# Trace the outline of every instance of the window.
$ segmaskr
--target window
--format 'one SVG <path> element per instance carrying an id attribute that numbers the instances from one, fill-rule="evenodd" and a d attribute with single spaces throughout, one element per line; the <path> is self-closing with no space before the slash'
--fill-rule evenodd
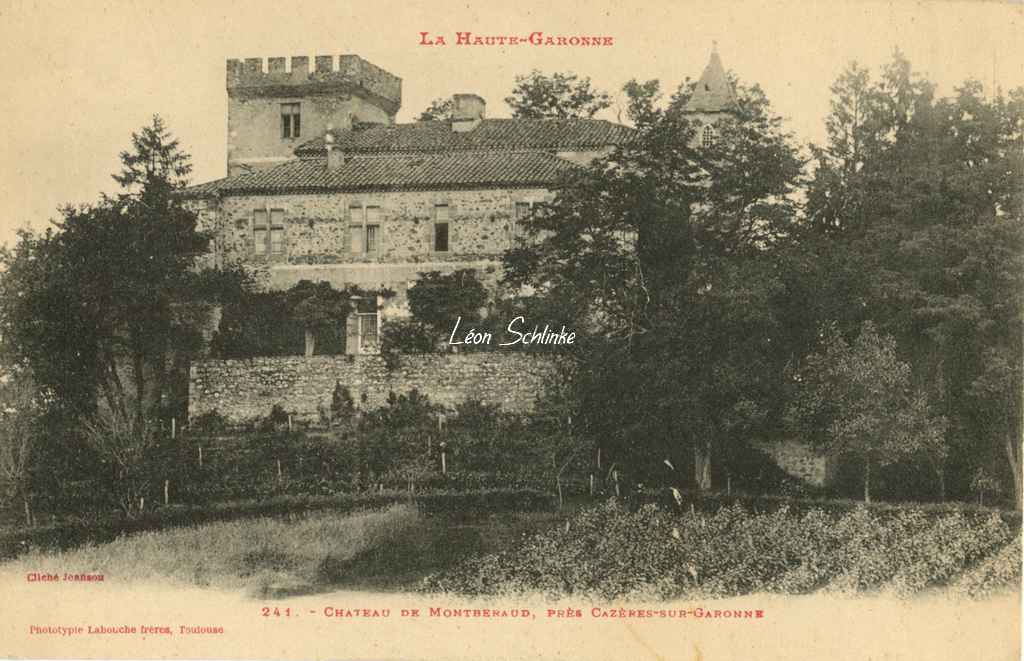
<path id="1" fill-rule="evenodd" d="M 352 205 L 350 211 L 351 250 L 353 254 L 378 254 L 380 247 L 380 239 L 381 235 L 380 226 L 380 207 L 373 206 Z"/>
<path id="2" fill-rule="evenodd" d="M 514 247 L 524 237 L 524 224 L 531 214 L 533 202 L 515 202 L 513 217 L 509 230 L 509 246 Z"/>
<path id="3" fill-rule="evenodd" d="M 708 148 L 712 147 L 715 143 L 716 137 L 714 129 L 710 125 L 703 127 L 702 136 L 702 145 L 704 148 Z"/>
<path id="4" fill-rule="evenodd" d="M 379 312 L 376 298 L 359 298 L 356 302 L 356 316 L 358 339 L 358 348 L 360 353 L 376 351 L 378 347 L 379 335 Z"/>
<path id="5" fill-rule="evenodd" d="M 301 134 L 301 126 L 300 103 L 283 103 L 281 106 L 281 116 L 282 138 L 286 139 L 299 138 Z"/>
<path id="6" fill-rule="evenodd" d="M 433 248 L 434 252 L 448 252 L 450 248 L 449 233 L 450 223 L 449 208 L 447 204 L 435 205 L 435 214 L 433 240 Z"/>
<path id="7" fill-rule="evenodd" d="M 254 253 L 258 255 L 282 255 L 285 251 L 285 238 L 284 209 L 255 209 L 253 215 L 253 239 Z"/>

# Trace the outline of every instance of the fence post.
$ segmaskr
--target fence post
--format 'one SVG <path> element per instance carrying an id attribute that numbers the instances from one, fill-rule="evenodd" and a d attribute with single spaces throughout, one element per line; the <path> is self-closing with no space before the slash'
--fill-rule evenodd
<path id="1" fill-rule="evenodd" d="M 169 504 L 169 480 L 165 480 L 164 489 L 164 504 L 165 506 Z"/>
<path id="2" fill-rule="evenodd" d="M 280 459 L 277 459 L 277 473 L 278 481 L 282 481 L 282 470 L 281 463 Z"/>
<path id="3" fill-rule="evenodd" d="M 618 477 L 618 471 L 614 469 L 613 473 L 613 478 L 615 487 L 616 497 L 620 497 L 620 489 Z"/>
<path id="4" fill-rule="evenodd" d="M 171 422 L 171 440 L 175 439 L 176 435 L 176 418 L 172 417 Z"/>
<path id="5" fill-rule="evenodd" d="M 198 463 L 200 468 L 204 467 L 203 466 L 203 453 L 202 446 L 198 446 Z"/>
<path id="6" fill-rule="evenodd" d="M 589 477 L 589 486 L 590 496 L 594 496 L 594 475 L 592 472 Z"/>

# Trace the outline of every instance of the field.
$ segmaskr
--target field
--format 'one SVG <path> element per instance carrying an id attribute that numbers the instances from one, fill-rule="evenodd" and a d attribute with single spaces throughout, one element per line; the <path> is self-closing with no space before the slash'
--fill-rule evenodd
<path id="1" fill-rule="evenodd" d="M 348 513 L 319 512 L 224 522 L 123 536 L 110 543 L 91 544 L 66 552 L 34 551 L 0 567 L 15 572 L 99 572 L 123 582 L 151 580 L 236 590 L 258 597 L 279 597 L 344 589 L 492 596 L 542 595 L 553 600 L 573 595 L 606 600 L 635 599 L 722 598 L 756 593 L 801 594 L 816 592 L 840 594 L 875 593 L 899 599 L 941 589 L 958 596 L 979 597 L 1020 589 L 1020 535 L 996 513 L 932 512 L 910 508 L 882 512 L 859 508 L 842 514 L 815 509 L 796 514 L 784 507 L 770 513 L 755 513 L 735 504 L 710 513 L 677 511 L 648 504 L 632 510 L 614 500 L 574 512 L 450 514 L 425 512 L 411 503 Z"/>
<path id="2" fill-rule="evenodd" d="M 814 509 L 796 515 L 784 507 L 771 513 L 753 513 L 740 506 L 724 507 L 714 513 L 676 512 L 649 504 L 631 512 L 612 500 L 603 506 L 586 509 L 557 528 L 538 534 L 515 549 L 470 559 L 450 570 L 434 574 L 425 579 L 422 590 L 478 595 L 542 594 L 555 598 L 571 594 L 608 600 L 633 599 L 721 598 L 754 593 L 801 594 L 816 592 L 843 594 L 879 594 L 900 599 L 935 590 L 948 590 L 957 596 L 980 597 L 1021 588 L 1020 536 L 997 513 L 939 513 L 910 508 L 881 512 L 860 508 L 843 514 Z"/>
<path id="3" fill-rule="evenodd" d="M 259 597 L 278 597 L 346 588 L 386 591 L 412 588 L 426 573 L 444 568 L 459 558 L 495 551 L 518 543 L 524 535 L 557 521 L 561 517 L 554 513 L 426 514 L 414 504 L 395 504 L 385 508 L 345 513 L 317 512 L 222 522 L 126 535 L 108 543 L 88 544 L 66 552 L 32 551 L 11 562 L 0 564 L 0 570 L 18 573 L 100 573 L 118 582 L 160 582 L 237 590 Z"/>

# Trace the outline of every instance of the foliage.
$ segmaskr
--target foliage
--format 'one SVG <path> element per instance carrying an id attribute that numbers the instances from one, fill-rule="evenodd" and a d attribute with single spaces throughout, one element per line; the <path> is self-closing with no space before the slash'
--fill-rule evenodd
<path id="1" fill-rule="evenodd" d="M 655 107 L 659 86 L 655 80 L 625 86 L 638 134 L 611 154 L 566 177 L 552 202 L 536 213 L 528 226 L 529 242 L 505 254 L 505 284 L 515 290 L 528 285 L 547 306 L 571 318 L 581 340 L 574 385 L 581 432 L 596 440 L 609 459 L 660 482 L 686 479 L 658 468 L 667 459 L 681 470 L 691 467 L 694 482 L 709 488 L 713 455 L 725 463 L 752 434 L 772 435 L 778 427 L 782 369 L 795 347 L 784 310 L 788 284 L 786 270 L 792 247 L 784 241 L 796 211 L 788 196 L 795 188 L 801 164 L 791 140 L 758 88 L 737 86 L 740 102 L 735 117 L 721 120 L 719 140 L 709 149 L 694 148 L 695 126 L 682 110 L 693 87 L 681 88 L 667 110 Z"/>
<path id="2" fill-rule="evenodd" d="M 835 82 L 826 144 L 814 147 L 816 167 L 807 189 L 807 224 L 801 240 L 828 256 L 821 292 L 811 299 L 831 299 L 859 315 L 833 315 L 846 335 L 864 318 L 873 318 L 881 329 L 894 336 L 913 367 L 916 379 L 928 385 L 930 399 L 950 420 L 950 452 L 941 465 L 952 476 L 951 491 L 965 497 L 970 491 L 970 477 L 981 463 L 1011 485 L 1017 501 L 1021 501 L 1020 420 L 1022 306 L 1018 293 L 1024 285 L 1024 221 L 1019 183 L 1024 167 L 1024 90 L 986 92 L 978 81 L 967 81 L 948 97 L 936 97 L 934 84 L 915 73 L 909 61 L 898 51 L 876 77 L 854 63 Z M 858 272 L 872 277 L 843 277 Z"/>
<path id="3" fill-rule="evenodd" d="M 414 319 L 393 319 L 383 322 L 381 329 L 380 352 L 390 369 L 396 367 L 400 361 L 400 355 L 405 354 L 433 353 L 438 345 L 436 333 L 423 323 Z"/>
<path id="4" fill-rule="evenodd" d="M 448 337 L 457 319 L 462 318 L 466 324 L 481 320 L 481 311 L 486 307 L 488 300 L 487 290 L 473 269 L 461 269 L 450 273 L 443 273 L 436 271 L 421 273 L 415 284 L 409 288 L 407 295 L 409 307 L 414 319 L 429 328 L 438 340 Z"/>
<path id="5" fill-rule="evenodd" d="M 302 325 L 306 332 L 305 349 L 306 355 L 312 355 L 315 350 L 315 334 L 343 327 L 352 310 L 351 295 L 347 290 L 340 291 L 333 288 L 330 283 L 323 281 L 315 283 L 308 280 L 302 280 L 284 293 L 290 317 Z"/>
<path id="6" fill-rule="evenodd" d="M 1013 541 L 1007 544 L 997 553 L 989 557 L 972 570 L 961 576 L 951 588 L 955 595 L 976 598 L 986 598 L 997 592 L 1019 590 L 1021 586 L 1022 553 L 1020 533 Z"/>
<path id="7" fill-rule="evenodd" d="M 156 443 L 156 432 L 152 425 L 146 425 L 141 435 L 126 425 L 120 416 L 102 413 L 84 423 L 85 438 L 109 468 L 109 474 L 113 477 L 104 486 L 110 489 L 118 506 L 130 519 L 145 510 L 145 497 L 153 489 L 152 476 L 150 470 L 153 458 L 152 451 Z M 155 503 L 151 499 L 151 508 Z"/>
<path id="8" fill-rule="evenodd" d="M 200 274 L 193 268 L 196 257 L 206 250 L 208 238 L 196 231 L 196 219 L 176 195 L 188 172 L 188 156 L 182 153 L 158 117 L 133 137 L 133 149 L 122 153 L 122 172 L 115 177 L 126 191 L 116 198 L 105 198 L 94 205 L 63 208 L 62 219 L 44 233 L 21 232 L 17 246 L 0 254 L 5 269 L 0 284 L 0 318 L 5 356 L 9 363 L 29 367 L 53 406 L 65 412 L 69 420 L 92 416 L 100 399 L 111 416 L 119 418 L 119 425 L 142 437 L 149 422 L 157 418 L 172 380 L 180 377 L 180 360 L 199 348 L 195 316 L 184 313 L 190 305 L 214 298 L 219 271 Z M 224 288 L 235 281 L 225 277 Z"/>
<path id="9" fill-rule="evenodd" d="M 590 118 L 612 104 L 608 93 L 592 88 L 589 76 L 581 78 L 570 72 L 558 72 L 548 75 L 534 69 L 529 75 L 517 75 L 511 95 L 504 99 L 512 110 L 512 116 L 519 119 L 564 118 Z"/>
<path id="10" fill-rule="evenodd" d="M 451 97 L 445 98 L 436 98 L 430 104 L 418 117 L 416 121 L 446 121 L 451 119 L 453 108 L 453 102 Z"/>
<path id="11" fill-rule="evenodd" d="M 354 400 L 348 387 L 341 384 L 340 381 L 336 381 L 335 387 L 332 393 L 332 398 L 330 408 L 332 422 L 343 425 L 348 424 L 353 418 L 356 412 Z"/>
<path id="12" fill-rule="evenodd" d="M 386 289 L 371 291 L 352 285 L 335 290 L 329 282 L 303 280 L 286 291 L 254 291 L 249 286 L 224 305 L 220 325 L 211 343 L 210 351 L 213 356 L 221 358 L 246 358 L 258 356 L 302 355 L 308 353 L 335 355 L 344 353 L 346 340 L 345 327 L 347 317 L 353 310 L 354 298 L 390 297 L 395 293 Z"/>
<path id="13" fill-rule="evenodd" d="M 226 417 L 216 410 L 211 410 L 192 418 L 189 423 L 190 431 L 197 433 L 215 433 L 225 431 L 230 427 Z"/>
<path id="14" fill-rule="evenodd" d="M 33 452 L 39 443 L 39 421 L 41 410 L 36 385 L 27 372 L 16 372 L 0 378 L 0 509 L 18 502 L 24 507 L 26 525 L 31 525 L 33 521 L 32 511 L 31 472 L 34 457 Z"/>
<path id="15" fill-rule="evenodd" d="M 905 455 L 919 454 L 936 458 L 937 465 L 945 452 L 944 436 L 946 420 L 933 415 L 923 394 L 911 392 L 910 383 L 910 366 L 898 359 L 894 339 L 879 334 L 871 322 L 866 321 L 853 345 L 849 345 L 834 328 L 825 329 L 822 352 L 808 356 L 795 379 L 797 392 L 790 402 L 788 416 L 794 427 L 834 455 L 852 454 L 865 462 L 864 499 L 870 501 L 870 469 L 873 464 L 889 464 Z"/>
<path id="16" fill-rule="evenodd" d="M 561 527 L 529 538 L 518 548 L 468 559 L 460 567 L 426 578 L 421 589 L 481 595 L 539 593 L 556 598 L 575 595 L 613 599 L 656 596 L 666 598 L 726 597 L 761 591 L 802 593 L 821 588 L 867 591 L 882 588 L 898 596 L 908 596 L 930 586 L 946 584 L 1009 540 L 1008 527 L 996 516 L 970 516 L 957 512 L 932 520 L 911 508 L 883 518 L 862 508 L 838 517 L 814 509 L 797 516 L 785 508 L 759 515 L 738 506 L 724 507 L 713 513 L 674 513 L 648 504 L 632 512 L 611 500 L 606 505 L 585 509 Z M 942 538 L 950 539 L 949 548 L 943 548 Z"/>

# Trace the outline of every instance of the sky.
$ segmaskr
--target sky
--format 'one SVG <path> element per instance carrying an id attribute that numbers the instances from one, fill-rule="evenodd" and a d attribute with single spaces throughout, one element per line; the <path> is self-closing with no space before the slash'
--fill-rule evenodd
<path id="1" fill-rule="evenodd" d="M 715 40 L 724 64 L 745 82 L 758 82 L 801 142 L 822 141 L 832 82 L 852 59 L 877 71 L 897 46 L 945 94 L 970 77 L 1007 89 L 1024 84 L 1024 4 L 1020 2 L 826 2 L 656 1 L 468 2 L 392 0 L 297 2 L 167 0 L 161 3 L 84 1 L 74 4 L 4 0 L 0 5 L 0 79 L 7 82 L 6 120 L 0 124 L 0 243 L 13 241 L 18 227 L 44 228 L 62 204 L 90 202 L 117 189 L 110 175 L 118 170 L 118 153 L 130 146 L 130 136 L 158 112 L 193 159 L 193 182 L 209 181 L 225 175 L 226 139 L 225 59 L 234 58 L 354 53 L 403 78 L 403 103 L 397 121 L 411 121 L 435 98 L 468 91 L 485 97 L 488 117 L 509 116 L 504 102 L 518 73 L 568 71 L 591 77 L 595 86 L 617 93 L 628 79 L 661 79 L 663 89 L 672 90 L 687 77 L 698 78 Z M 456 30 L 485 35 L 530 34 L 612 36 L 611 47 L 467 47 L 452 44 Z M 422 32 L 446 36 L 448 46 L 420 46 Z"/>

